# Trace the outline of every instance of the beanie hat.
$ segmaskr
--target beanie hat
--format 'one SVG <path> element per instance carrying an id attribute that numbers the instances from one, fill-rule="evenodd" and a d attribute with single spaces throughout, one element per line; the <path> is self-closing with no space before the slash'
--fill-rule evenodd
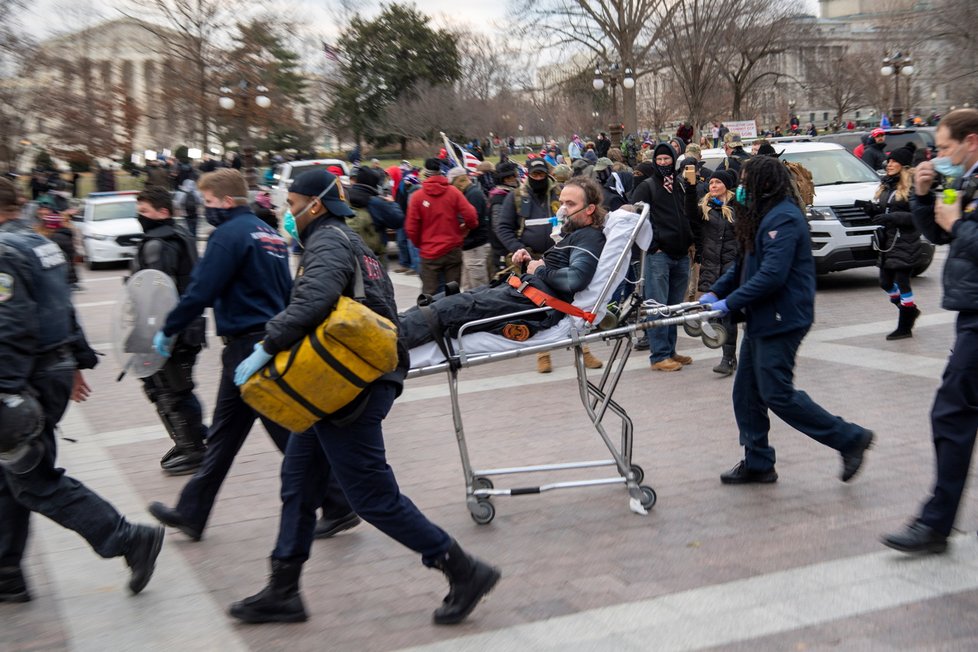
<path id="1" fill-rule="evenodd" d="M 376 186 L 378 182 L 377 174 L 371 169 L 367 167 L 360 167 L 356 174 L 356 183 L 368 186 Z"/>
<path id="2" fill-rule="evenodd" d="M 435 158 L 429 158 L 424 161 L 424 169 L 430 172 L 437 173 L 441 173 L 441 167 L 442 163 L 441 159 Z"/>
<path id="3" fill-rule="evenodd" d="M 495 174 L 497 180 L 501 182 L 504 179 L 513 176 L 518 176 L 519 173 L 517 164 L 509 161 L 505 162 L 502 162 L 496 165 Z"/>
<path id="4" fill-rule="evenodd" d="M 729 190 L 733 190 L 737 185 L 737 180 L 736 175 L 733 171 L 727 170 L 717 170 L 711 175 L 710 180 L 717 179 Z"/>
<path id="5" fill-rule="evenodd" d="M 901 147 L 897 148 L 890 152 L 889 159 L 894 161 L 905 167 L 908 167 L 912 164 L 916 147 L 913 142 L 909 142 Z"/>
<path id="6" fill-rule="evenodd" d="M 653 176 L 655 169 L 654 164 L 648 161 L 644 161 L 637 164 L 635 168 L 635 172 L 640 173 L 643 178 L 649 178 Z"/>

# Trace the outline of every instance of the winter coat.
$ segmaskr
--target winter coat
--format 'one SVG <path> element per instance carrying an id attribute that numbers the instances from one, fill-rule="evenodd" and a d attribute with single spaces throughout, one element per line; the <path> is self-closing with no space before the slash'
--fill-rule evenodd
<path id="1" fill-rule="evenodd" d="M 598 157 L 607 157 L 609 151 L 611 147 L 611 143 L 610 139 L 606 138 L 599 138 L 595 142 L 596 153 Z"/>
<path id="2" fill-rule="evenodd" d="M 874 170 L 884 169 L 887 156 L 884 150 L 885 146 L 885 142 L 881 144 L 873 142 L 865 147 L 862 154 L 861 159 Z"/>
<path id="3" fill-rule="evenodd" d="M 701 222 L 697 242 L 697 257 L 701 265 L 699 278 L 698 291 L 707 292 L 729 267 L 735 263 L 738 255 L 739 249 L 734 232 L 734 224 L 723 216 L 721 208 L 711 205 L 708 211 L 708 219 L 703 220 L 703 210 L 697 205 L 697 209 Z"/>
<path id="4" fill-rule="evenodd" d="M 379 196 L 379 192 L 376 187 L 363 184 L 353 184 L 349 191 L 349 202 L 352 207 L 367 210 L 375 227 L 386 243 L 386 230 L 391 229 L 395 230 L 403 227 L 404 221 L 404 215 L 400 206 L 395 201 L 388 201 Z"/>
<path id="5" fill-rule="evenodd" d="M 878 200 L 878 212 L 873 218 L 873 223 L 883 225 L 877 235 L 880 249 L 877 265 L 883 269 L 898 270 L 906 270 L 914 268 L 921 263 L 924 253 L 924 246 L 919 233 L 914 226 L 909 201 L 892 198 L 894 190 L 886 187 Z"/>
<path id="6" fill-rule="evenodd" d="M 650 216 L 653 228 L 653 242 L 648 253 L 653 253 L 660 250 L 675 259 L 687 255 L 690 246 L 694 241 L 690 217 L 695 217 L 697 209 L 695 188 L 687 190 L 679 174 L 673 174 L 672 193 L 665 189 L 662 173 L 655 167 L 651 176 L 635 187 L 629 198 L 630 202 L 647 202 L 650 206 Z M 672 147 L 666 143 L 660 143 L 655 147 L 653 155 L 668 154 L 676 161 L 676 154 Z"/>
<path id="7" fill-rule="evenodd" d="M 327 213 L 311 222 L 302 232 L 303 250 L 288 305 L 268 322 L 265 328 L 264 349 L 272 354 L 288 349 L 319 326 L 331 313 L 341 295 L 352 297 L 357 262 L 361 268 L 365 294 L 364 305 L 380 315 L 398 324 L 398 320 L 392 284 L 381 264 L 358 235 L 340 218 Z M 394 382 L 401 386 L 409 365 L 408 353 L 404 343 L 398 340 L 398 369 L 378 379 Z"/>
<path id="8" fill-rule="evenodd" d="M 931 242 L 938 245 L 950 245 L 943 271 L 944 294 L 942 304 L 944 309 L 978 314 L 978 254 L 978 203 L 978 173 L 973 172 L 955 180 L 951 186 L 961 194 L 962 217 L 953 225 L 950 233 L 943 230 L 934 220 L 935 193 L 919 196 L 914 193 L 911 200 L 912 213 L 915 227 Z"/>
<path id="9" fill-rule="evenodd" d="M 741 311 L 746 318 L 747 333 L 755 337 L 772 336 L 811 326 L 814 318 L 815 287 L 816 277 L 808 225 L 800 208 L 791 199 L 784 199 L 765 213 L 758 226 L 752 253 L 742 253 L 738 259 L 709 290 L 725 300 L 731 312 Z"/>
<path id="10" fill-rule="evenodd" d="M 462 250 L 469 250 L 485 244 L 489 241 L 489 220 L 486 196 L 482 189 L 481 185 L 477 183 L 470 183 L 463 193 L 466 199 L 476 210 L 479 225 L 476 229 L 470 230 L 464 239 Z"/>
<path id="11" fill-rule="evenodd" d="M 430 260 L 439 258 L 462 246 L 464 238 L 460 222 L 460 217 L 467 229 L 475 229 L 478 225 L 478 217 L 474 208 L 457 188 L 449 184 L 448 180 L 442 175 L 433 175 L 423 181 L 421 187 L 410 195 L 407 215 L 404 227 L 409 238 L 418 248 L 421 258 Z"/>

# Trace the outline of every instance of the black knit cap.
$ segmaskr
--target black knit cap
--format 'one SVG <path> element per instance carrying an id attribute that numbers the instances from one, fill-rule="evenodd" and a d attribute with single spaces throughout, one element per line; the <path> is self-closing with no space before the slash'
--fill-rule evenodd
<path id="1" fill-rule="evenodd" d="M 717 170 L 711 175 L 710 179 L 717 179 L 729 190 L 733 190 L 738 185 L 736 173 L 730 170 Z"/>
<path id="2" fill-rule="evenodd" d="M 893 150 L 889 155 L 889 159 L 894 161 L 905 167 L 908 167 L 912 164 L 916 147 L 913 142 L 909 142 L 903 146 Z"/>
<path id="3" fill-rule="evenodd" d="M 429 158 L 424 161 L 424 169 L 430 172 L 440 172 L 442 167 L 442 163 L 441 159 L 435 158 Z"/>

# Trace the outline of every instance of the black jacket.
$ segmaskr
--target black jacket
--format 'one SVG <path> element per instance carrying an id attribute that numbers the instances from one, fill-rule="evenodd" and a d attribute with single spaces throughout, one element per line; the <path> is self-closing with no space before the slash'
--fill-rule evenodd
<path id="1" fill-rule="evenodd" d="M 304 247 L 289 302 L 285 309 L 267 323 L 263 347 L 269 353 L 274 354 L 290 348 L 322 323 L 332 311 L 341 295 L 352 297 L 357 260 L 362 270 L 365 293 L 364 305 L 398 325 L 398 320 L 392 283 L 375 255 L 346 223 L 344 219 L 326 214 L 311 222 L 300 234 Z M 394 382 L 401 388 L 409 366 L 408 352 L 400 339 L 398 345 L 398 369 L 378 379 Z M 341 229 L 347 237 L 336 229 Z"/>
<path id="2" fill-rule="evenodd" d="M 943 272 L 944 297 L 941 304 L 944 309 L 978 314 L 978 208 L 974 205 L 978 198 L 978 174 L 955 180 L 953 187 L 964 195 L 961 202 L 963 209 L 962 217 L 954 224 L 949 234 L 934 222 L 935 193 L 922 196 L 914 194 L 911 199 L 914 226 L 931 242 L 938 245 L 949 244 L 950 248 Z"/>
<path id="3" fill-rule="evenodd" d="M 555 214 L 559 204 L 559 191 L 555 182 L 550 179 L 548 192 L 542 196 L 533 194 L 528 185 L 524 184 L 506 197 L 502 204 L 498 222 L 495 226 L 497 236 L 508 252 L 513 253 L 524 247 L 534 254 L 541 255 L 552 247 L 554 243 L 550 236 L 552 229 L 549 219 Z"/>
<path id="4" fill-rule="evenodd" d="M 924 246 L 919 233 L 914 226 L 909 201 L 892 199 L 893 189 L 885 188 L 877 204 L 877 212 L 872 218 L 874 223 L 882 226 L 878 235 L 881 250 L 878 259 L 878 266 L 885 269 L 912 269 L 922 262 Z"/>
<path id="5" fill-rule="evenodd" d="M 739 176 L 743 163 L 750 159 L 751 155 L 745 151 L 743 147 L 736 147 L 731 154 L 727 157 L 718 165 L 718 169 L 729 170 L 733 170 Z"/>
<path id="6" fill-rule="evenodd" d="M 724 217 L 720 208 L 711 206 L 708 212 L 708 220 L 703 220 L 703 210 L 697 205 L 698 216 L 701 221 L 701 226 L 697 231 L 697 257 L 701 265 L 698 286 L 698 290 L 702 292 L 708 292 L 712 286 L 737 259 L 739 249 L 734 232 L 734 224 Z"/>
<path id="7" fill-rule="evenodd" d="M 172 278 L 177 288 L 178 294 L 182 295 L 190 285 L 193 270 L 198 260 L 196 241 L 190 233 L 170 219 L 144 226 L 144 238 L 140 244 L 132 264 L 133 273 L 146 269 L 157 270 Z M 205 318 L 201 315 L 179 334 L 178 343 L 191 347 L 200 347 L 205 340 Z"/>
<path id="8" fill-rule="evenodd" d="M 874 170 L 879 170 L 885 168 L 884 164 L 887 158 L 886 154 L 884 150 L 885 146 L 885 142 L 882 144 L 872 142 L 864 148 L 861 159 Z"/>
<path id="9" fill-rule="evenodd" d="M 664 177 L 656 166 L 652 176 L 636 186 L 629 198 L 632 203 L 642 201 L 650 204 L 650 216 L 653 228 L 653 242 L 649 250 L 650 254 L 660 250 L 677 259 L 686 255 L 694 240 L 690 217 L 696 214 L 696 194 L 695 187 L 687 191 L 679 173 L 673 174 L 672 192 L 667 191 L 664 185 Z M 671 146 L 665 143 L 661 143 L 655 147 L 653 154 L 667 153 L 675 159 L 675 153 Z"/>
<path id="10" fill-rule="evenodd" d="M 471 183 L 463 193 L 467 201 L 475 208 L 479 222 L 479 226 L 475 229 L 470 231 L 466 236 L 463 243 L 463 250 L 469 250 L 485 244 L 489 242 L 489 218 L 486 195 L 483 191 L 481 184 L 475 183 Z"/>

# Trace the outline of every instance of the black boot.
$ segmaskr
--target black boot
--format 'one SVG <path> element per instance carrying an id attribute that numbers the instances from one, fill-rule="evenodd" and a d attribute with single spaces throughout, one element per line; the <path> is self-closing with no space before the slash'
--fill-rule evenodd
<path id="1" fill-rule="evenodd" d="M 302 562 L 290 562 L 271 559 L 271 574 L 268 585 L 258 593 L 232 604 L 229 611 L 231 616 L 248 623 L 280 622 L 284 623 L 305 622 L 307 617 L 299 590 L 299 580 L 302 569 Z"/>
<path id="2" fill-rule="evenodd" d="M 31 600 L 22 571 L 19 567 L 0 567 L 0 602 L 27 602 Z"/>
<path id="3" fill-rule="evenodd" d="M 175 528 L 179 530 L 196 542 L 201 540 L 203 527 L 196 527 L 184 519 L 178 511 L 174 508 L 170 508 L 159 502 L 153 502 L 148 506 L 148 511 L 160 522 L 164 525 Z"/>
<path id="4" fill-rule="evenodd" d="M 736 369 L 737 363 L 736 358 L 729 358 L 725 355 L 717 366 L 712 367 L 714 372 L 723 376 L 731 376 Z"/>
<path id="5" fill-rule="evenodd" d="M 480 599 L 489 593 L 502 575 L 499 570 L 465 553 L 454 539 L 449 550 L 430 564 L 444 573 L 449 581 L 450 589 L 442 604 L 433 614 L 434 624 L 457 624 L 464 620 L 476 606 Z"/>
<path id="6" fill-rule="evenodd" d="M 134 595 L 140 593 L 149 582 L 155 569 L 155 562 L 161 550 L 165 531 L 163 527 L 144 525 L 131 525 L 125 558 L 132 572 L 129 584 L 129 589 Z"/>
<path id="7" fill-rule="evenodd" d="M 173 446 L 164 456 L 160 461 L 160 465 L 163 471 L 169 475 L 174 476 L 186 475 L 194 473 L 201 465 L 204 458 L 205 450 L 203 446 L 198 449 L 185 449 L 178 446 Z"/>
<path id="8" fill-rule="evenodd" d="M 898 340 L 912 337 L 912 329 L 916 320 L 920 314 L 920 310 L 914 305 L 910 306 L 900 306 L 900 309 L 897 329 L 886 336 L 886 340 Z"/>

